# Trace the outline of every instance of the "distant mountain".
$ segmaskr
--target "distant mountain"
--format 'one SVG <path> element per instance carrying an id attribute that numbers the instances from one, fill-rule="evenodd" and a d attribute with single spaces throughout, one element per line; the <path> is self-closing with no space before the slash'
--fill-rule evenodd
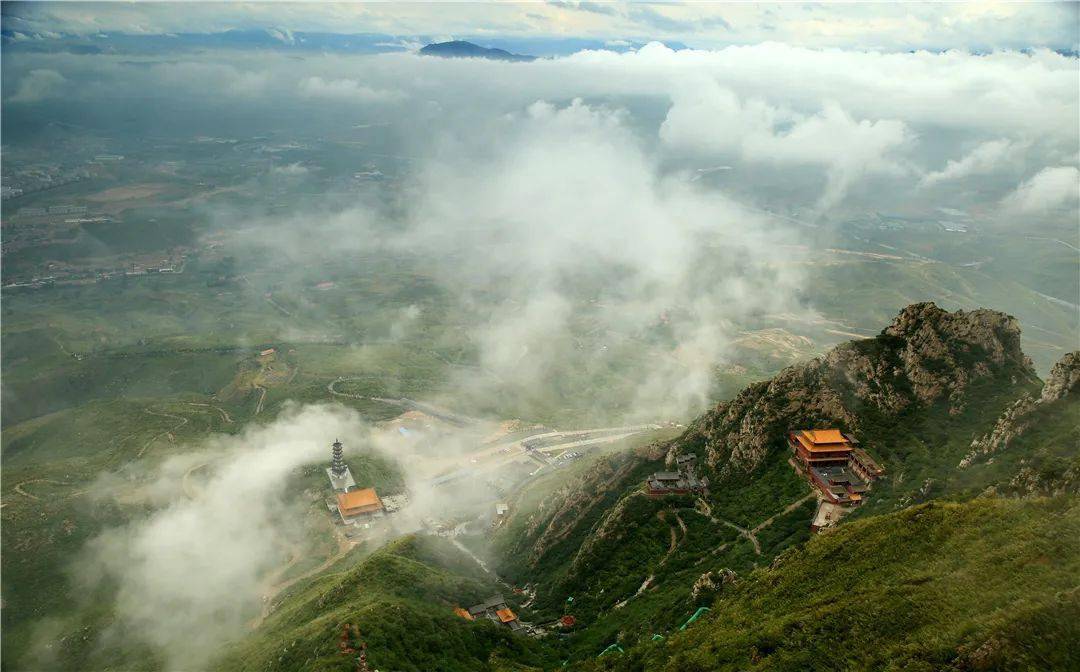
<path id="1" fill-rule="evenodd" d="M 450 58 L 482 58 L 494 60 L 517 61 L 535 61 L 535 56 L 515 54 L 501 49 L 487 48 L 465 41 L 461 40 L 429 44 L 418 51 L 422 55 Z"/>

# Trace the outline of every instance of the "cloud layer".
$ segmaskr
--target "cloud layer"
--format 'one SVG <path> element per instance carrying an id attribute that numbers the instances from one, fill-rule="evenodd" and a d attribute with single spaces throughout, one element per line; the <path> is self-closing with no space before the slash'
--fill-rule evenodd
<path id="1" fill-rule="evenodd" d="M 236 29 L 261 30 L 285 45 L 296 46 L 303 40 L 302 31 L 338 33 L 384 33 L 394 35 L 473 36 L 477 39 L 529 37 L 537 47 L 544 46 L 537 36 L 553 40 L 588 37 L 613 42 L 621 40 L 676 39 L 700 48 L 777 41 L 804 46 L 905 51 L 918 48 L 979 50 L 1045 47 L 1068 50 L 1077 48 L 1077 8 L 1075 3 L 1005 3 L 1001 2 L 872 4 L 748 4 L 594 2 L 561 0 L 544 3 L 483 3 L 459 5 L 425 2 L 391 5 L 370 4 L 356 5 L 296 3 L 249 4 L 195 3 L 178 12 L 172 4 L 75 3 L 44 5 L 32 3 L 5 8 L 5 21 L 20 39 L 43 39 L 60 32 L 80 34 L 120 32 L 138 35 L 217 32 Z"/>

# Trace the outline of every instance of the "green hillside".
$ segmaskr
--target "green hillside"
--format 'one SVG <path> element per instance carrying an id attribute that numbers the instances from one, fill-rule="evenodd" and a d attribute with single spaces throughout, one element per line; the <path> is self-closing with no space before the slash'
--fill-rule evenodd
<path id="1" fill-rule="evenodd" d="M 882 336 L 841 346 L 824 357 L 786 370 L 773 379 L 750 387 L 695 421 L 679 439 L 603 459 L 581 479 L 548 497 L 541 505 L 518 511 L 495 539 L 500 571 L 513 580 L 536 584 L 535 608 L 546 618 L 572 612 L 580 626 L 566 638 L 572 660 L 588 659 L 612 643 L 634 644 L 682 623 L 702 601 L 692 598 L 692 587 L 705 573 L 746 572 L 769 565 L 778 555 L 807 541 L 815 503 L 810 487 L 792 470 L 784 436 L 789 428 L 837 426 L 854 433 L 886 469 L 886 477 L 874 485 L 866 504 L 847 515 L 852 522 L 936 500 L 966 501 L 988 491 L 1022 495 L 1076 492 L 1080 407 L 1075 394 L 1034 402 L 1042 386 L 1019 350 L 1019 332 L 1011 318 L 992 312 L 947 313 L 929 305 L 906 310 Z M 674 454 L 695 453 L 711 483 L 707 497 L 645 498 L 641 484 L 648 473 L 668 469 Z M 974 442 L 1005 425 L 1008 444 L 971 460 Z M 1011 427 L 1018 408 L 1023 410 L 1021 427 Z M 1067 366 L 1051 376 L 1068 380 Z"/>
<path id="2" fill-rule="evenodd" d="M 474 604 L 496 593 L 509 592 L 481 570 L 476 563 L 444 540 L 423 536 L 409 536 L 394 541 L 350 568 L 348 558 L 342 561 L 347 567 L 331 571 L 293 589 L 252 637 L 239 644 L 218 667 L 225 671 L 355 670 L 355 656 L 344 655 L 338 648 L 343 626 L 357 626 L 373 669 L 425 672 L 429 670 L 461 671 L 496 670 L 520 660 L 552 665 L 554 659 L 541 644 L 526 637 L 512 635 L 509 630 L 484 619 L 469 623 L 453 613 L 453 607 Z"/>
<path id="3" fill-rule="evenodd" d="M 684 632 L 585 664 L 587 670 L 662 670 L 682 672 L 733 670 L 987 670 L 992 669 L 1065 670 L 1080 667 L 1080 654 L 1074 645 L 1080 636 L 1080 507 L 1074 497 L 1023 501 L 983 498 L 964 503 L 930 503 L 849 524 L 818 536 L 802 548 L 782 555 L 770 565 L 724 587 L 709 613 Z"/>

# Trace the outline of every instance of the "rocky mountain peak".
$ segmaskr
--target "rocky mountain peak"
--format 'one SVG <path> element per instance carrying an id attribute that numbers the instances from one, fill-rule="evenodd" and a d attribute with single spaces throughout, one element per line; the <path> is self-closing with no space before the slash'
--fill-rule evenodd
<path id="1" fill-rule="evenodd" d="M 966 468 L 985 456 L 990 455 L 1006 448 L 1014 439 L 1027 431 L 1038 420 L 1035 412 L 1042 406 L 1064 398 L 1070 394 L 1080 381 L 1080 352 L 1072 352 L 1065 355 L 1053 368 L 1038 400 L 1026 393 L 1011 406 L 1003 412 L 990 432 L 973 440 L 970 451 L 959 463 L 959 468 Z"/>
<path id="2" fill-rule="evenodd" d="M 1031 361 L 1020 350 L 1020 326 L 1012 316 L 989 310 L 947 312 L 932 303 L 917 303 L 904 308 L 879 337 L 841 344 L 822 357 L 785 369 L 769 381 L 750 386 L 732 400 L 723 402 L 694 422 L 680 441 L 680 450 L 704 446 L 706 462 L 721 477 L 728 473 L 749 471 L 762 463 L 771 446 L 780 445 L 785 431 L 792 427 L 833 425 L 858 432 L 866 410 L 871 409 L 881 417 L 895 417 L 913 405 L 944 404 L 950 414 L 960 414 L 966 407 L 971 383 L 991 377 L 1010 387 L 1037 380 Z"/>
<path id="3" fill-rule="evenodd" d="M 962 401 L 957 398 L 971 379 L 987 375 L 992 369 L 1012 365 L 1021 373 L 1033 379 L 1035 375 L 1032 363 L 1023 353 L 1020 346 L 1021 327 L 1015 318 L 997 311 L 981 309 L 972 311 L 945 311 L 931 302 L 908 305 L 881 334 L 903 340 L 898 353 L 903 364 L 905 376 L 911 381 L 916 396 L 920 401 L 929 402 L 949 393 L 955 411 L 962 410 Z"/>
<path id="4" fill-rule="evenodd" d="M 1070 394 L 1080 383 L 1080 351 L 1075 351 L 1066 354 L 1052 369 L 1041 394 L 1041 400 L 1047 403 L 1061 399 Z"/>

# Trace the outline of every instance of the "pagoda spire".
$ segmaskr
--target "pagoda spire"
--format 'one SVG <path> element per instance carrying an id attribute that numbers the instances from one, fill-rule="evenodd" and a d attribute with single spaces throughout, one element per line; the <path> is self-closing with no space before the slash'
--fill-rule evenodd
<path id="1" fill-rule="evenodd" d="M 336 439 L 332 447 L 332 460 L 331 471 L 336 476 L 340 476 L 346 472 L 347 468 L 343 458 L 343 447 L 340 441 Z"/>

